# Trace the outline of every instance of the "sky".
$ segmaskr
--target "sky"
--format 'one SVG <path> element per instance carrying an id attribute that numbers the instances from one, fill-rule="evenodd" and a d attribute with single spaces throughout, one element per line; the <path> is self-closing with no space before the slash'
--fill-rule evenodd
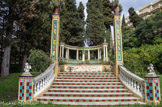
<path id="1" fill-rule="evenodd" d="M 119 0 L 120 4 L 123 6 L 123 10 L 122 14 L 126 15 L 125 16 L 125 17 L 129 15 L 128 13 L 128 9 L 131 7 L 132 7 L 136 10 L 137 10 L 146 5 L 152 2 L 157 1 L 155 0 Z M 81 2 L 82 2 L 85 8 L 85 12 L 84 10 L 85 13 L 85 16 L 87 16 L 86 9 L 86 4 L 88 0 L 76 0 L 78 6 L 80 1 Z"/>

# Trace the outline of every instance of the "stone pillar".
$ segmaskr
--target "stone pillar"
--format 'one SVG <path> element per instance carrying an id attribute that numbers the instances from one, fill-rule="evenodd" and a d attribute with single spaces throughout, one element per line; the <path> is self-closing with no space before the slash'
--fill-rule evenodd
<path id="1" fill-rule="evenodd" d="M 68 59 L 68 48 L 66 48 L 66 59 Z"/>
<path id="2" fill-rule="evenodd" d="M 106 59 L 108 62 L 108 43 L 106 46 Z"/>
<path id="3" fill-rule="evenodd" d="M 159 82 L 160 77 L 159 77 L 155 74 L 150 74 L 150 73 L 146 76 L 145 77 L 145 102 L 148 103 L 156 103 L 160 104 L 161 99 L 160 88 L 160 80 Z"/>
<path id="4" fill-rule="evenodd" d="M 32 102 L 34 100 L 33 95 L 33 90 L 34 82 L 33 84 L 34 80 L 33 77 L 35 77 L 30 74 L 21 74 L 23 75 L 19 76 L 19 80 L 18 95 L 18 101 L 23 102 Z"/>
<path id="5" fill-rule="evenodd" d="M 105 46 L 103 44 L 103 58 L 105 62 Z"/>
<path id="6" fill-rule="evenodd" d="M 88 50 L 88 59 L 90 62 L 90 50 Z"/>
<path id="7" fill-rule="evenodd" d="M 98 48 L 98 61 L 100 58 L 100 50 Z"/>
<path id="8" fill-rule="evenodd" d="M 64 58 L 64 44 L 62 47 L 62 58 Z"/>
<path id="9" fill-rule="evenodd" d="M 69 58 L 69 47 L 68 49 L 68 60 Z"/>
<path id="10" fill-rule="evenodd" d="M 57 64 L 58 64 L 58 60 L 59 48 L 59 35 L 60 23 L 60 19 L 59 15 L 58 8 L 54 8 L 56 9 L 53 11 L 55 11 L 53 15 L 52 16 L 52 24 L 51 39 L 51 45 L 50 56 L 53 62 Z"/>
<path id="11" fill-rule="evenodd" d="M 114 36 L 115 41 L 114 45 L 115 43 L 115 60 L 114 73 L 117 78 L 119 74 L 119 65 L 123 65 L 123 54 L 122 39 L 121 25 L 121 21 L 119 12 L 120 10 L 119 9 L 121 8 L 117 7 L 114 11 L 115 15 L 114 16 L 114 30 L 115 38 Z"/>
<path id="12" fill-rule="evenodd" d="M 79 50 L 77 50 L 76 55 L 76 60 L 79 60 Z"/>
<path id="13" fill-rule="evenodd" d="M 100 60 L 101 58 L 102 50 L 100 50 Z"/>
<path id="14" fill-rule="evenodd" d="M 82 61 L 85 62 L 85 51 L 82 51 Z"/>
<path id="15" fill-rule="evenodd" d="M 60 44 L 60 58 L 62 58 L 61 54 L 61 50 L 62 46 Z"/>

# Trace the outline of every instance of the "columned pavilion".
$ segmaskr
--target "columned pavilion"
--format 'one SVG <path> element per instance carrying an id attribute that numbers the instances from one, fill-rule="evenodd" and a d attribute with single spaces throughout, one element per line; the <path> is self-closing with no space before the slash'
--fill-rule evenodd
<path id="1" fill-rule="evenodd" d="M 60 59 L 63 60 L 70 60 L 70 50 L 76 51 L 76 59 L 74 60 L 79 61 L 79 60 L 80 57 L 79 52 L 82 52 L 81 58 L 82 60 L 80 61 L 85 62 L 87 60 L 89 61 L 94 60 L 96 59 L 91 59 L 91 52 L 93 51 L 97 51 L 97 59 L 98 61 L 102 61 L 107 62 L 108 60 L 108 43 L 106 43 L 106 41 L 101 45 L 96 46 L 84 47 L 80 47 L 68 45 L 62 42 L 60 44 Z M 88 54 L 88 58 L 86 59 L 85 55 L 86 51 Z M 102 53 L 103 55 L 103 60 L 102 57 Z"/>

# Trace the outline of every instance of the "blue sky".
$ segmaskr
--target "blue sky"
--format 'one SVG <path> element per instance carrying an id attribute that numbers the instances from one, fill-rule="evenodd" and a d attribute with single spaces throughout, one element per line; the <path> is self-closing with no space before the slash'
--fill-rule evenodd
<path id="1" fill-rule="evenodd" d="M 119 0 L 120 4 L 122 4 L 123 8 L 123 13 L 125 16 L 125 17 L 129 15 L 128 13 L 128 9 L 131 7 L 134 7 L 136 11 L 138 9 L 139 9 L 144 6 L 152 2 L 157 1 L 155 0 Z M 86 9 L 86 4 L 88 0 L 76 0 L 78 6 L 79 2 L 82 2 L 84 5 Z M 85 15 L 87 15 L 86 10 L 85 8 Z"/>

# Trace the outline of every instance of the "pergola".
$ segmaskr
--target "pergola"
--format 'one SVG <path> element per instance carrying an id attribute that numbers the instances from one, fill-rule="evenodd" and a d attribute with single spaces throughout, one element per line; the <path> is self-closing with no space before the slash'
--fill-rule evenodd
<path id="1" fill-rule="evenodd" d="M 76 61 L 79 61 L 79 56 L 80 58 L 79 53 L 81 50 L 82 54 L 82 62 L 85 62 L 86 60 L 90 61 L 95 59 L 91 59 L 91 51 L 98 51 L 98 60 L 107 61 L 108 61 L 108 43 L 106 43 L 106 41 L 101 45 L 96 46 L 84 47 L 80 47 L 68 45 L 62 42 L 60 44 L 60 59 L 65 60 L 63 59 L 70 60 L 70 50 L 76 51 Z M 88 59 L 86 59 L 85 54 L 87 50 L 88 55 Z M 102 59 L 101 55 L 102 57 L 102 52 L 103 54 L 103 59 Z M 102 51 L 103 49 L 103 53 Z"/>

